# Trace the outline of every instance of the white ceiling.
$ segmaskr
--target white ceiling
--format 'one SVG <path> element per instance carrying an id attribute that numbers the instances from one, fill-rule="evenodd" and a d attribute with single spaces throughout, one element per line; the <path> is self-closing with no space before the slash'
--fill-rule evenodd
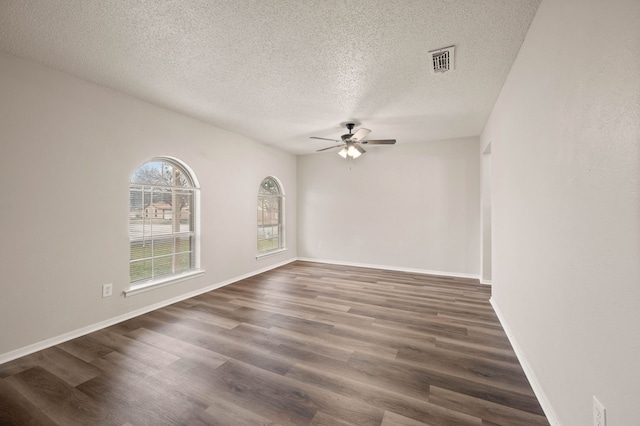
<path id="1" fill-rule="evenodd" d="M 310 153 L 332 144 L 308 138 L 314 136 L 337 138 L 344 132 L 339 125 L 351 120 L 373 130 L 368 139 L 396 138 L 399 144 L 480 134 L 541 0 L 184 0 L 180 1 L 4 0 L 0 2 L 0 50 L 39 62 L 82 78 L 168 108 L 296 154 Z M 440 75 L 431 75 L 427 51 L 456 45 L 456 70 Z"/>

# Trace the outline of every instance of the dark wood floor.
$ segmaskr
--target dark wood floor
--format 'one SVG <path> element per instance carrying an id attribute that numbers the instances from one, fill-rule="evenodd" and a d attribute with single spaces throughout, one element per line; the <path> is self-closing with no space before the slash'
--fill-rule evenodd
<path id="1" fill-rule="evenodd" d="M 490 287 L 468 280 L 303 262 L 294 263 L 130 320 L 0 366 L 0 424 L 160 425 L 165 424 L 211 425 L 433 425 L 549 425 L 489 303 Z"/>

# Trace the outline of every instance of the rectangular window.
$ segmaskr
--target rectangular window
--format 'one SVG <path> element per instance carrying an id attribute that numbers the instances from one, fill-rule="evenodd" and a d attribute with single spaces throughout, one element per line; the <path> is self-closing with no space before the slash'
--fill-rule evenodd
<path id="1" fill-rule="evenodd" d="M 194 244 L 195 240 L 194 225 L 191 209 L 194 204 L 194 195 L 195 189 L 179 188 L 180 189 L 145 185 L 136 185 L 132 184 L 130 194 L 130 222 L 129 229 L 131 250 L 130 263 L 130 278 L 132 283 L 156 279 L 184 272 L 194 268 Z"/>

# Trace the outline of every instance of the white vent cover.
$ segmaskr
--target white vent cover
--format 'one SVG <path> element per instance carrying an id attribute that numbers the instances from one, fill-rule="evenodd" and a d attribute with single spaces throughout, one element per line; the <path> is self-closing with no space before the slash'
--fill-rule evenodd
<path id="1" fill-rule="evenodd" d="M 433 74 L 442 73 L 451 70 L 455 69 L 455 46 L 451 46 L 428 52 L 431 63 L 431 73 Z"/>

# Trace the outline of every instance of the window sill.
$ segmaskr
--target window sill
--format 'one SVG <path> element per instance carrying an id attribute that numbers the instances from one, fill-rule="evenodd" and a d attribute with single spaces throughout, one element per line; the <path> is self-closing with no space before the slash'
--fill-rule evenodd
<path id="1" fill-rule="evenodd" d="M 286 248 L 283 248 L 279 249 L 263 253 L 256 255 L 256 259 L 260 259 L 266 257 L 267 257 L 284 252 L 288 251 L 287 250 Z"/>
<path id="2" fill-rule="evenodd" d="M 156 280 L 146 282 L 132 285 L 126 290 L 124 292 L 125 297 L 129 297 L 152 290 L 187 280 L 203 275 L 207 271 L 200 269 L 194 270 L 178 275 L 174 275 Z"/>

